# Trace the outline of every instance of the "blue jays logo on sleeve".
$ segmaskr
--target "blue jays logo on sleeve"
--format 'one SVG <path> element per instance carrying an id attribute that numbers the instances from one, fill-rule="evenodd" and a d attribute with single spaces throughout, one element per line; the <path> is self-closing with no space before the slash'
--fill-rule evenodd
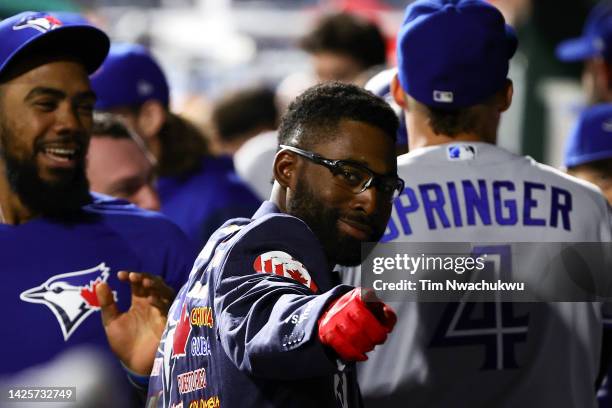
<path id="1" fill-rule="evenodd" d="M 253 266 L 256 272 L 273 274 L 293 279 L 306 286 L 313 292 L 317 292 L 318 289 L 315 283 L 302 263 L 292 258 L 292 256 L 287 253 L 280 251 L 269 251 L 258 256 L 254 261 Z"/>
<path id="2" fill-rule="evenodd" d="M 471 160 L 475 158 L 476 154 L 476 150 L 475 146 L 470 145 L 466 144 L 452 144 L 447 147 L 447 151 L 448 159 L 453 161 L 458 160 Z"/>
<path id="3" fill-rule="evenodd" d="M 102 263 L 90 269 L 66 273 L 53 276 L 39 286 L 26 290 L 20 294 L 20 299 L 26 302 L 42 304 L 46 306 L 52 311 L 60 325 L 64 338 L 66 342 L 83 321 L 94 312 L 100 310 L 100 306 L 95 291 L 97 285 L 101 282 L 106 282 L 109 276 L 110 268 Z M 116 292 L 112 291 L 115 297 L 117 298 Z"/>
<path id="4" fill-rule="evenodd" d="M 13 26 L 13 30 L 19 30 L 27 28 L 32 28 L 44 33 L 51 30 L 63 25 L 61 21 L 54 17 L 46 14 L 38 13 L 40 14 L 30 15 L 25 17 Z"/>

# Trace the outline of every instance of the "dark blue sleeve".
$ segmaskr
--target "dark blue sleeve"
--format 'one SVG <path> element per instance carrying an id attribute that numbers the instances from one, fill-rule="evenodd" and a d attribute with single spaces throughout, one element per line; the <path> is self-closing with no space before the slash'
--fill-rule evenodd
<path id="1" fill-rule="evenodd" d="M 239 202 L 229 203 L 213 210 L 203 219 L 200 231 L 200 241 L 204 245 L 216 230 L 228 220 L 236 218 L 250 218 L 257 210 L 261 203 L 254 198 L 248 197 L 244 200 L 235 200 Z"/>
<path id="2" fill-rule="evenodd" d="M 248 232 L 238 245 L 232 248 L 217 278 L 215 294 L 215 314 L 217 319 L 220 341 L 227 355 L 240 370 L 261 378 L 289 380 L 327 375 L 338 371 L 334 355 L 321 344 L 318 338 L 317 322 L 329 303 L 353 288 L 344 285 L 331 288 L 331 277 L 320 244 L 301 221 L 286 217 L 275 217 L 257 228 Z M 269 251 L 283 251 L 302 263 L 320 290 L 315 294 L 306 286 L 290 278 L 262 272 L 255 272 L 253 262 L 260 255 Z"/>
<path id="3" fill-rule="evenodd" d="M 166 253 L 163 259 L 164 265 L 162 274 L 164 281 L 178 293 L 181 288 L 187 281 L 188 277 L 197 255 L 197 251 L 193 244 L 180 229 L 169 221 L 167 221 L 168 226 L 166 234 L 163 238 L 166 242 Z"/>

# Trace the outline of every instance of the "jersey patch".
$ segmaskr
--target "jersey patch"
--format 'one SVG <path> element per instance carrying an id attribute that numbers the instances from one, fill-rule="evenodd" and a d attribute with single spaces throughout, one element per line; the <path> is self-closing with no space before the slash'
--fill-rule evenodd
<path id="1" fill-rule="evenodd" d="M 454 96 L 453 92 L 449 91 L 434 90 L 433 93 L 433 100 L 440 103 L 452 103 L 454 100 Z"/>
<path id="2" fill-rule="evenodd" d="M 456 161 L 473 160 L 476 156 L 476 147 L 468 144 L 452 144 L 447 147 L 447 156 L 450 161 Z"/>
<path id="3" fill-rule="evenodd" d="M 280 251 L 271 251 L 262 254 L 257 257 L 253 264 L 254 270 L 257 272 L 274 274 L 292 279 L 306 286 L 314 292 L 317 292 L 318 288 L 312 279 L 309 273 L 302 263 L 294 259 L 287 253 Z"/>
<path id="4" fill-rule="evenodd" d="M 102 263 L 90 269 L 66 273 L 53 276 L 39 286 L 26 290 L 20 294 L 20 299 L 26 302 L 44 304 L 52 311 L 60 325 L 65 341 L 69 338 L 84 320 L 94 312 L 101 309 L 95 291 L 96 286 L 100 283 L 108 280 L 110 268 Z M 116 291 L 112 291 L 116 302 L 117 300 Z"/>

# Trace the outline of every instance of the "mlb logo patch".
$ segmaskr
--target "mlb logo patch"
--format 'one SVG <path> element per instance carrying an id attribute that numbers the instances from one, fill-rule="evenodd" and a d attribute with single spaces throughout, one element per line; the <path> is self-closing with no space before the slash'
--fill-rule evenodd
<path id="1" fill-rule="evenodd" d="M 435 102 L 446 103 L 452 103 L 454 100 L 454 96 L 453 92 L 447 91 L 434 90 L 433 93 L 433 99 Z"/>
<path id="2" fill-rule="evenodd" d="M 606 132 L 612 132 L 612 118 L 608 119 L 602 123 L 602 130 L 604 130 Z"/>
<path id="3" fill-rule="evenodd" d="M 140 96 L 147 96 L 152 94 L 154 90 L 154 89 L 153 85 L 149 82 L 145 80 L 139 80 L 137 84 L 137 91 Z"/>
<path id="4" fill-rule="evenodd" d="M 466 144 L 454 144 L 447 147 L 447 156 L 449 160 L 454 161 L 458 161 L 473 160 L 476 155 L 476 150 L 475 146 L 470 145 Z"/>
<path id="5" fill-rule="evenodd" d="M 32 28 L 43 33 L 47 32 L 60 26 L 62 26 L 62 22 L 53 16 L 47 15 L 40 13 L 41 14 L 30 15 L 24 18 L 17 23 L 13 26 L 13 30 L 19 30 L 27 28 Z"/>
<path id="6" fill-rule="evenodd" d="M 293 279 L 306 286 L 314 292 L 317 292 L 318 288 L 312 279 L 304 265 L 298 261 L 294 259 L 287 253 L 280 251 L 269 251 L 258 256 L 253 263 L 253 267 L 256 272 L 263 273 L 268 273 Z"/>

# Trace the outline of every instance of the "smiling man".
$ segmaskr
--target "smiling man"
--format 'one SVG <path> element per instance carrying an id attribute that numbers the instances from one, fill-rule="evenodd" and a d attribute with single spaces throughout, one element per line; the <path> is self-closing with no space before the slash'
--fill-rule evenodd
<path id="1" fill-rule="evenodd" d="M 196 254 L 178 228 L 157 214 L 143 211 L 125 202 L 90 193 L 85 173 L 85 157 L 89 143 L 95 97 L 87 77 L 103 62 L 109 47 L 109 40 L 102 31 L 87 25 L 64 24 L 58 19 L 43 13 L 27 12 L 0 21 L 0 241 L 1 255 L 0 266 L 0 307 L 6 312 L 0 334 L 7 351 L 0 365 L 0 382 L 24 369 L 48 362 L 63 353 L 84 346 L 100 350 L 113 362 L 98 315 L 100 309 L 94 290 L 101 282 L 118 282 L 117 271 L 124 270 L 145 272 L 162 277 L 178 291 Z M 120 288 L 112 295 L 124 308 L 129 304 L 130 290 Z M 86 372 L 59 373 L 74 378 Z M 124 379 L 121 368 L 117 367 L 119 375 L 114 378 Z M 150 277 L 151 282 L 158 284 L 160 279 Z M 108 402 L 115 407 L 120 403 Z"/>
<path id="2" fill-rule="evenodd" d="M 335 264 L 355 265 L 361 262 L 361 243 L 381 239 L 391 210 L 391 201 L 403 190 L 403 181 L 397 177 L 394 142 L 398 119 L 384 101 L 355 86 L 331 83 L 310 88 L 292 104 L 279 129 L 280 146 L 273 167 L 275 181 L 270 200 L 265 202 L 251 219 L 231 219 L 214 233 L 197 260 L 187 285 L 182 289 L 170 310 L 168 322 L 154 361 L 140 365 L 130 364 L 130 360 L 137 350 L 127 347 L 134 339 L 109 335 L 112 347 L 126 365 L 138 373 L 151 373 L 148 406 L 272 407 L 360 407 L 361 403 L 352 362 L 366 360 L 365 354 L 384 341 L 395 323 L 394 311 L 374 298 L 366 303 L 362 298 L 360 289 L 338 284 L 337 274 L 331 271 Z M 118 314 L 107 286 L 102 284 L 98 289 L 107 333 L 121 334 L 127 316 Z M 138 323 L 146 328 L 146 321 L 141 319 Z"/>

